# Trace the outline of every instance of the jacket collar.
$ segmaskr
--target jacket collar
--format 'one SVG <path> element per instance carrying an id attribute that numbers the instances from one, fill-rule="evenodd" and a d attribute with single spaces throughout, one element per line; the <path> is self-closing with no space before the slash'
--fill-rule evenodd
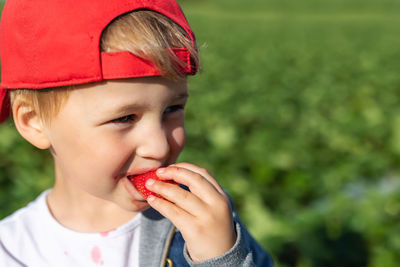
<path id="1" fill-rule="evenodd" d="M 174 231 L 174 228 L 171 222 L 156 211 L 151 208 L 142 212 L 141 221 L 140 239 L 139 254 L 139 267 L 153 267 L 164 266 L 164 258 L 167 254 L 167 250 L 169 245 L 169 239 L 172 231 Z"/>

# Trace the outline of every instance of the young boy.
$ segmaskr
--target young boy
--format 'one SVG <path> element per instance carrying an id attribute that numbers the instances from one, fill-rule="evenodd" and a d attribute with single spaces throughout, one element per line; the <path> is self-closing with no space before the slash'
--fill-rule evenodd
<path id="1" fill-rule="evenodd" d="M 0 29 L 0 43 L 2 71 L 0 95 L 0 122 L 12 115 L 18 132 L 28 141 L 39 149 L 48 149 L 54 158 L 55 180 L 53 188 L 42 193 L 37 199 L 0 222 L 0 266 L 253 266 L 272 266 L 272 260 L 245 229 L 232 209 L 229 198 L 214 178 L 205 170 L 193 164 L 175 162 L 185 144 L 184 109 L 188 95 L 186 76 L 196 74 L 198 59 L 195 38 L 178 4 L 173 0 L 63 0 L 7 0 L 3 11 Z M 159 179 L 149 179 L 145 186 L 158 195 L 144 198 L 130 181 L 138 175 L 155 170 Z M 167 182 L 172 179 L 176 184 Z"/>

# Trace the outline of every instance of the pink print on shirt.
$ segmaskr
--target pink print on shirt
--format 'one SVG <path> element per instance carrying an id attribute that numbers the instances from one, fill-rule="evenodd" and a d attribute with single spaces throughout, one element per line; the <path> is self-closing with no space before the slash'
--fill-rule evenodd
<path id="1" fill-rule="evenodd" d="M 104 263 L 104 262 L 101 258 L 101 252 L 98 246 L 94 246 L 91 252 L 91 256 L 94 263 L 101 265 L 105 264 Z"/>
<path id="2" fill-rule="evenodd" d="M 117 230 L 117 228 L 115 228 L 113 229 L 105 232 L 101 232 L 100 235 L 104 237 L 107 237 L 108 236 L 110 232 Z"/>

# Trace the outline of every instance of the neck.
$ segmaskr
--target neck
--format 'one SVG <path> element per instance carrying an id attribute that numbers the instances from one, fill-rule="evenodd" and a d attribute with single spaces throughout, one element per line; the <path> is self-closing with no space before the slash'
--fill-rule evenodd
<path id="1" fill-rule="evenodd" d="M 65 190 L 65 186 L 61 186 L 57 180 L 53 189 L 47 197 L 47 204 L 52 215 L 59 223 L 65 227 L 78 232 L 105 232 L 116 228 L 124 224 L 137 215 L 137 212 L 133 212 L 127 211 L 109 201 L 95 197 L 86 193 L 69 190 Z"/>

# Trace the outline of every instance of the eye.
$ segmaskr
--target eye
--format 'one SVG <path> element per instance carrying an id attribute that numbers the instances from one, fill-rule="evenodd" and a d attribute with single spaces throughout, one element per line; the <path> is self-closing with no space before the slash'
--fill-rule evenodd
<path id="1" fill-rule="evenodd" d="M 135 121 L 137 117 L 135 116 L 137 115 L 131 114 L 129 115 L 123 116 L 119 118 L 115 119 L 110 122 L 114 123 L 131 123 Z"/>
<path id="2" fill-rule="evenodd" d="M 175 105 L 171 106 L 166 109 L 165 108 L 164 114 L 167 114 L 176 112 L 182 110 L 184 110 L 184 105 Z"/>

